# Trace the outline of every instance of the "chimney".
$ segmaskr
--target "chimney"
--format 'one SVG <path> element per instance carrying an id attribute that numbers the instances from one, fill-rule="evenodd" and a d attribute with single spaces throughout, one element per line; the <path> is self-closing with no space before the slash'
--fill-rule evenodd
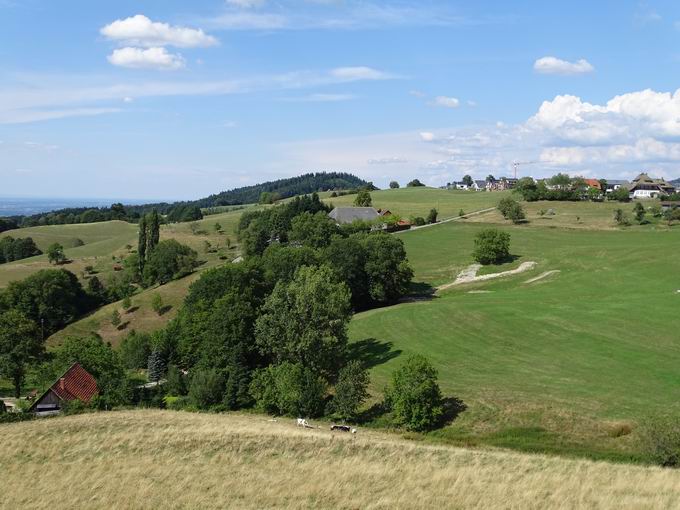
<path id="1" fill-rule="evenodd" d="M 64 378 L 60 378 L 59 382 L 59 386 L 62 391 L 66 390 L 65 389 L 65 380 Z"/>

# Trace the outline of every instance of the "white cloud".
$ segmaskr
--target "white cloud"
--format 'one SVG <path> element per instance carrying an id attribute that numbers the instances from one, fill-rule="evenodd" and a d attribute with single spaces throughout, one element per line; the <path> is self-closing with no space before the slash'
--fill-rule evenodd
<path id="1" fill-rule="evenodd" d="M 351 100 L 355 98 L 355 96 L 351 94 L 335 94 L 319 93 L 315 93 L 304 96 L 284 98 L 284 101 L 293 102 L 338 102 Z"/>
<path id="2" fill-rule="evenodd" d="M 534 70 L 539 73 L 545 74 L 573 75 L 590 73 L 594 71 L 594 67 L 585 59 L 581 59 L 575 62 L 571 62 L 550 56 L 546 56 L 535 61 L 534 66 Z"/>
<path id="3" fill-rule="evenodd" d="M 108 39 L 121 42 L 127 45 L 147 47 L 172 46 L 184 48 L 205 47 L 217 45 L 218 41 L 215 37 L 205 34 L 204 30 L 177 26 L 172 26 L 166 23 L 155 22 L 143 15 L 139 14 L 134 16 L 117 20 L 101 28 L 100 33 Z"/>
<path id="4" fill-rule="evenodd" d="M 229 5 L 241 8 L 254 8 L 263 6 L 265 4 L 265 0 L 226 0 L 226 3 Z"/>
<path id="5" fill-rule="evenodd" d="M 109 106 L 111 101 L 118 103 L 128 98 L 187 96 L 215 96 L 265 91 L 312 89 L 358 81 L 375 79 L 376 75 L 388 80 L 393 76 L 385 72 L 373 70 L 374 73 L 351 73 L 328 70 L 324 71 L 298 71 L 275 75 L 268 75 L 229 80 L 200 81 L 185 79 L 173 81 L 132 81 L 114 82 L 82 76 L 76 78 L 44 75 L 25 78 L 11 86 L 7 81 L 0 84 L 0 123 L 28 122 L 66 116 L 87 115 L 119 111 Z M 327 99 L 334 94 L 325 94 Z"/>
<path id="6" fill-rule="evenodd" d="M 422 141 L 429 142 L 434 141 L 435 137 L 434 133 L 430 132 L 420 132 L 419 134 Z"/>
<path id="7" fill-rule="evenodd" d="M 405 158 L 396 156 L 394 157 L 372 158 L 367 160 L 368 165 L 386 165 L 395 164 L 406 163 L 409 161 Z"/>
<path id="8" fill-rule="evenodd" d="M 424 92 L 417 90 L 412 90 L 408 92 L 410 93 L 409 94 L 415 97 L 422 98 L 426 97 L 426 95 Z"/>
<path id="9" fill-rule="evenodd" d="M 159 47 L 155 47 L 144 49 L 129 47 L 114 49 L 112 54 L 107 57 L 108 61 L 113 65 L 121 67 L 139 69 L 176 70 L 184 68 L 186 63 L 182 55 L 169 53 L 165 48 Z"/>
<path id="10" fill-rule="evenodd" d="M 460 102 L 457 98 L 453 97 L 441 96 L 437 96 L 434 100 L 432 104 L 438 106 L 449 108 L 458 108 Z"/>
<path id="11" fill-rule="evenodd" d="M 365 80 L 380 80 L 391 79 L 390 75 L 381 71 L 365 66 L 356 66 L 354 67 L 342 67 L 336 68 L 331 71 L 331 75 L 337 78 L 348 81 Z"/>
<path id="12" fill-rule="evenodd" d="M 297 1 L 288 1 L 271 2 L 271 6 L 259 12 L 243 12 L 250 7 L 263 7 L 265 2 L 249 0 L 226 1 L 227 9 L 223 13 L 211 19 L 203 20 L 206 24 L 217 29 L 238 30 L 297 30 L 312 29 L 335 30 L 356 30 L 393 27 L 418 26 L 458 26 L 484 23 L 488 20 L 474 20 L 461 16 L 456 9 L 446 5 L 440 6 L 411 2 L 336 1 L 328 0 L 306 0 L 306 4 L 317 4 L 308 9 L 300 9 Z"/>

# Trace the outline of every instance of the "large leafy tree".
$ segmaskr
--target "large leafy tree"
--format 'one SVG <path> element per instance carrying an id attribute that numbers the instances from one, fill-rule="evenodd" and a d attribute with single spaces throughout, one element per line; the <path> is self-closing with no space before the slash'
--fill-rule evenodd
<path id="1" fill-rule="evenodd" d="M 333 409 L 336 414 L 344 419 L 352 419 L 356 417 L 359 408 L 365 401 L 369 395 L 367 390 L 370 382 L 370 378 L 368 372 L 358 360 L 352 360 L 340 371 L 338 381 L 335 387 L 335 395 L 333 399 Z"/>
<path id="2" fill-rule="evenodd" d="M 196 265 L 197 253 L 192 249 L 185 245 L 183 245 L 173 239 L 160 242 L 148 255 L 143 274 L 143 280 L 146 286 L 156 283 L 164 284 L 174 279 L 179 278 L 187 274 L 191 273 Z"/>
<path id="3" fill-rule="evenodd" d="M 394 423 L 410 430 L 420 431 L 432 428 L 437 424 L 443 413 L 441 393 L 437 381 L 437 371 L 427 359 L 420 355 L 412 355 L 406 361 L 402 367 L 393 373 L 392 382 L 386 393 L 386 404 L 392 410 Z"/>
<path id="4" fill-rule="evenodd" d="M 484 229 L 477 234 L 475 238 L 474 245 L 473 258 L 479 263 L 484 265 L 501 263 L 509 258 L 510 254 L 510 234 L 496 229 Z"/>
<path id="5" fill-rule="evenodd" d="M 385 303 L 392 302 L 401 297 L 408 291 L 408 287 L 413 276 L 413 272 L 408 262 L 403 242 L 398 238 L 382 232 L 364 235 L 363 243 L 366 256 L 365 271 L 368 278 L 369 288 L 369 294 L 372 300 L 378 303 Z"/>
<path id="6" fill-rule="evenodd" d="M 55 332 L 84 313 L 89 309 L 91 302 L 74 274 L 64 269 L 46 269 L 37 272 L 23 280 L 11 282 L 5 290 L 0 295 L 0 311 L 15 308 L 37 323 L 44 327 L 44 332 L 46 336 Z"/>
<path id="7" fill-rule="evenodd" d="M 287 361 L 294 363 L 301 363 L 331 380 L 335 378 L 344 360 L 347 342 L 347 327 L 351 317 L 350 294 L 345 284 L 336 282 L 330 269 L 323 266 L 319 268 L 301 267 L 290 283 L 279 283 L 265 302 L 256 324 L 256 342 L 262 354 L 271 357 L 275 363 Z"/>
<path id="8" fill-rule="evenodd" d="M 339 227 L 325 212 L 321 211 L 314 214 L 306 212 L 293 218 L 289 235 L 289 241 L 316 248 L 321 248 L 326 246 L 330 243 L 333 236 L 339 234 Z"/>
<path id="9" fill-rule="evenodd" d="M 0 315 L 0 372 L 13 382 L 15 398 L 19 398 L 22 385 L 29 365 L 37 361 L 44 352 L 44 344 L 37 324 L 18 310 L 10 310 Z"/>
<path id="10" fill-rule="evenodd" d="M 370 194 L 368 190 L 360 190 L 356 196 L 354 201 L 354 205 L 358 207 L 370 207 L 372 204 L 372 199 Z"/>

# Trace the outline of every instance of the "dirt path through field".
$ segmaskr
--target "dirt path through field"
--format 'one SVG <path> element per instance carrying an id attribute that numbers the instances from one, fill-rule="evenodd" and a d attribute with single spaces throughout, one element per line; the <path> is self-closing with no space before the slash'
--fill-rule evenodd
<path id="1" fill-rule="evenodd" d="M 437 287 L 436 291 L 441 291 L 451 287 L 463 284 L 484 281 L 512 275 L 519 274 L 532 269 L 536 266 L 536 262 L 532 261 L 528 261 L 520 264 L 518 268 L 511 270 L 477 276 L 477 272 L 482 266 L 479 264 L 472 264 L 462 271 L 459 274 L 455 281 L 441 286 Z"/>
<path id="2" fill-rule="evenodd" d="M 535 277 L 525 281 L 524 283 L 533 283 L 548 277 L 554 274 L 560 273 L 560 270 L 550 270 L 552 271 L 547 271 Z"/>

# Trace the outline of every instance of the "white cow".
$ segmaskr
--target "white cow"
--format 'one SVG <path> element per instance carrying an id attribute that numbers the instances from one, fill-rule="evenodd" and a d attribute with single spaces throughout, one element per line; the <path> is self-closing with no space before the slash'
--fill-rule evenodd
<path id="1" fill-rule="evenodd" d="M 307 421 L 306 419 L 301 418 L 297 418 L 297 426 L 300 427 L 307 428 L 311 428 L 311 427 Z"/>

